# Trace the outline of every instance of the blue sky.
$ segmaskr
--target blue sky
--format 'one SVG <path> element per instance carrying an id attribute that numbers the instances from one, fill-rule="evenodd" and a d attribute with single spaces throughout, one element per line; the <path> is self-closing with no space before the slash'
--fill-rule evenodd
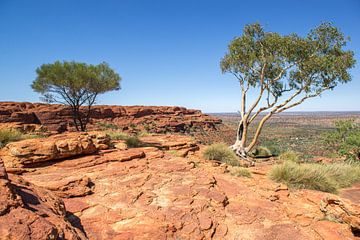
<path id="1" fill-rule="evenodd" d="M 98 104 L 135 105 L 176 105 L 200 109 L 206 112 L 230 112 L 239 110 L 240 94 L 237 81 L 229 75 L 222 75 L 218 64 L 221 58 L 225 54 L 228 43 L 236 36 L 240 35 L 244 25 L 258 21 L 270 31 L 275 31 L 285 34 L 293 32 L 303 35 L 323 21 L 331 21 L 352 39 L 347 48 L 354 50 L 358 63 L 352 71 L 353 79 L 351 83 L 337 87 L 333 92 L 324 94 L 321 98 L 313 99 L 293 110 L 319 111 L 360 110 L 360 72 L 359 68 L 360 40 L 360 0 L 294 0 L 282 1 L 278 0 L 266 1 L 190 0 L 154 1 L 120 0 L 116 1 L 102 0 L 31 0 L 0 0 L 0 101 L 39 101 L 39 95 L 31 91 L 30 84 L 36 78 L 35 69 L 42 64 L 60 60 L 72 60 L 96 64 L 106 60 L 122 77 L 122 89 L 118 92 L 111 92 L 100 97 Z"/>

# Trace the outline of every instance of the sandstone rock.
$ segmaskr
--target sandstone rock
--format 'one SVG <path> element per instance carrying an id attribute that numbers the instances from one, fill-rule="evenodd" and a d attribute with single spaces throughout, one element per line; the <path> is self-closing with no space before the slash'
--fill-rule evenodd
<path id="1" fill-rule="evenodd" d="M 75 240 L 87 239 L 85 235 L 78 229 L 72 226 L 66 219 L 66 210 L 63 202 L 51 193 L 22 180 L 16 176 L 10 181 L 3 167 L 2 161 L 0 159 L 0 239 L 70 239 Z"/>
<path id="2" fill-rule="evenodd" d="M 52 198 L 41 194 L 43 201 L 52 202 L 56 195 L 64 197 L 65 208 L 72 213 L 65 214 L 66 219 L 83 230 L 89 239 L 239 239 L 315 239 L 356 239 L 358 207 L 331 194 L 308 190 L 292 190 L 291 195 L 285 185 L 273 182 L 265 175 L 272 166 L 259 163 L 256 170 L 265 174 L 254 174 L 251 178 L 234 177 L 219 166 L 212 166 L 212 163 L 201 158 L 201 153 L 197 151 L 187 157 L 183 157 L 170 153 L 171 150 L 179 152 L 190 149 L 197 144 L 188 137 L 173 135 L 156 135 L 141 138 L 149 146 L 140 148 L 100 150 L 95 154 L 83 156 L 32 167 L 32 171 L 24 172 L 21 177 L 32 184 L 21 184 L 27 188 L 35 189 L 35 185 L 53 190 Z M 52 225 L 36 225 L 35 231 L 39 232 L 39 236 L 48 235 L 56 228 L 62 230 L 52 221 Z M 1 209 L 17 209 L 22 203 L 17 201 L 16 195 L 4 195 L 9 204 Z M 335 203 L 327 201 L 320 205 L 323 199 L 335 199 L 341 202 Z M 51 207 L 55 213 L 63 214 L 62 208 Z M 21 232 L 4 223 L 9 232 Z M 343 222 L 329 222 L 327 218 L 332 219 Z M 2 174 L 0 166 L 0 176 L 6 176 L 5 170 Z M 5 213 L 10 210 L 0 210 Z M 15 179 L 16 175 L 10 175 Z"/>
<path id="3" fill-rule="evenodd" d="M 6 168 L 17 168 L 30 167 L 42 163 L 66 158 L 81 155 L 91 154 L 101 149 L 107 148 L 109 143 L 106 138 L 102 134 L 98 139 L 96 135 L 90 135 L 86 133 L 67 133 L 69 134 L 55 135 L 47 138 L 37 139 L 29 139 L 16 142 L 10 143 L 0 150 L 0 156 L 3 160 Z"/>
<path id="4" fill-rule="evenodd" d="M 112 124 L 124 130 L 135 131 L 145 130 L 145 131 L 161 133 L 162 132 L 188 132 L 197 128 L 207 131 L 215 130 L 221 123 L 220 119 L 203 114 L 199 110 L 195 110 L 178 107 L 156 106 L 113 106 L 99 105 L 93 107 L 91 111 L 92 122 L 89 125 L 90 130 L 96 128 L 96 123 L 101 122 Z M 33 124 L 44 125 L 49 131 L 56 131 L 60 133 L 69 130 L 73 130 L 72 113 L 70 108 L 63 105 L 20 102 L 0 102 L 0 123 L 4 123 L 15 122 L 23 124 Z"/>
<path id="5" fill-rule="evenodd" d="M 335 220 L 342 223 L 346 223 L 356 232 L 360 232 L 360 206 L 358 205 L 353 204 L 345 199 L 341 199 L 332 197 L 327 197 L 322 200 L 320 205 L 320 209 L 324 214 L 326 218 L 330 219 Z"/>

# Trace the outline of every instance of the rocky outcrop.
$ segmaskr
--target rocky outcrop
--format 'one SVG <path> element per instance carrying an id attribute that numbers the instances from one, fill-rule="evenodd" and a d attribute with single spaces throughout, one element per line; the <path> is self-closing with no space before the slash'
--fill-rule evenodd
<path id="1" fill-rule="evenodd" d="M 252 173 L 252 178 L 238 177 L 231 175 L 231 167 L 202 159 L 201 154 L 204 147 L 195 143 L 191 137 L 178 135 L 148 135 L 140 138 L 144 146 L 136 148 L 100 149 L 94 154 L 73 156 L 69 159 L 53 161 L 50 156 L 45 164 L 33 165 L 30 171 L 23 172 L 21 176 L 6 173 L 4 167 L 0 164 L 0 237 L 16 238 L 15 232 L 38 239 L 55 238 L 75 239 L 83 237 L 82 230 L 89 239 L 232 239 L 240 238 L 245 240 L 262 239 L 320 239 L 358 239 L 359 231 L 359 206 L 346 199 L 327 193 L 309 190 L 289 190 L 285 185 L 272 182 L 266 175 L 271 166 L 266 162 L 260 163 L 255 167 L 249 168 Z M 77 139 L 87 135 L 79 133 L 63 134 L 68 139 Z M 12 154 L 8 149 L 5 154 Z"/>
<path id="2" fill-rule="evenodd" d="M 109 125 L 114 126 L 126 131 L 138 131 L 145 130 L 151 132 L 188 132 L 197 129 L 208 131 L 215 129 L 221 120 L 201 113 L 199 110 L 188 109 L 181 107 L 153 106 L 116 106 L 98 105 L 93 107 L 91 113 L 92 121 L 89 127 L 94 129 L 99 127 Z M 63 105 L 53 105 L 36 103 L 18 102 L 0 102 L 0 123 L 11 123 L 16 127 L 20 129 L 26 128 L 25 126 L 36 124 L 45 126 L 48 130 L 61 132 L 74 129 L 72 119 L 71 109 Z M 97 125 L 101 122 L 103 124 Z"/>
<path id="3" fill-rule="evenodd" d="M 47 138 L 31 139 L 24 140 L 7 144 L 4 148 L 0 150 L 0 158 L 2 158 L 6 167 L 9 171 L 13 171 L 17 169 L 22 169 L 25 167 L 33 167 L 42 163 L 71 157 L 81 155 L 85 155 L 94 153 L 101 149 L 107 149 L 110 143 L 110 139 L 107 135 L 100 133 L 69 133 L 65 134 L 54 135 Z"/>
<path id="4" fill-rule="evenodd" d="M 88 238 L 79 229 L 71 225 L 66 216 L 70 214 L 66 209 L 63 201 L 52 193 L 25 181 L 14 175 L 10 181 L 2 162 L 0 159 L 0 239 L 14 240 L 19 239 L 64 239 L 79 240 Z"/>

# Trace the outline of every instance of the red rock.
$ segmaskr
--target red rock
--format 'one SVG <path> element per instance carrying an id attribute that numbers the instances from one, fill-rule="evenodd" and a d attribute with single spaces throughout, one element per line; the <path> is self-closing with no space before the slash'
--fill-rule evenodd
<path id="1" fill-rule="evenodd" d="M 9 180 L 3 166 L 1 159 L 0 161 L 0 239 L 79 239 L 86 239 L 85 235 L 78 229 L 72 226 L 66 217 L 66 210 L 63 202 L 51 193 L 24 181 L 21 178 L 15 177 Z"/>
<path id="2" fill-rule="evenodd" d="M 230 239 L 342 239 L 356 239 L 355 233 L 358 220 L 358 206 L 331 194 L 308 190 L 292 190 L 290 195 L 285 185 L 280 185 L 268 179 L 266 175 L 253 174 L 252 178 L 235 177 L 223 170 L 223 166 L 213 166 L 211 162 L 202 159 L 199 151 L 187 157 L 176 156 L 168 151 L 171 147 L 186 149 L 192 141 L 188 138 L 170 135 L 147 137 L 146 141 L 156 143 L 151 147 L 132 148 L 125 150 L 113 149 L 101 150 L 91 155 L 74 157 L 33 167 L 31 171 L 23 172 L 21 178 L 32 183 L 27 184 L 23 181 L 20 185 L 27 191 L 21 196 L 41 196 L 41 204 L 34 205 L 28 197 L 25 202 L 36 209 L 33 214 L 48 221 L 36 220 L 34 227 L 26 220 L 21 219 L 26 224 L 20 226 L 14 219 L 20 219 L 19 212 L 15 216 L 7 214 L 17 209 L 24 209 L 24 201 L 16 191 L 12 191 L 4 168 L 0 164 L 0 211 L 7 215 L 0 229 L 4 226 L 6 234 L 17 232 L 20 237 L 32 235 L 40 239 L 44 236 L 64 232 L 71 234 L 72 226 L 69 222 L 83 229 L 89 239 Z M 64 202 L 68 213 L 64 214 L 65 209 L 57 196 L 64 196 Z M 85 187 L 90 180 L 92 184 L 90 194 L 81 194 L 90 189 Z M 280 198 L 275 201 L 269 201 L 268 197 L 274 195 Z M 34 220 L 34 216 L 21 212 L 27 219 Z M 12 181 L 20 178 L 15 175 L 9 174 Z M 335 220 L 343 223 L 323 221 L 327 218 Z M 272 166 L 260 168 L 265 172 Z M 57 215 L 63 217 L 60 225 Z M 52 193 L 40 187 L 52 189 Z M 10 220 L 11 226 L 4 222 Z M 52 211 L 52 216 L 47 212 Z M 51 219 L 46 218 L 46 213 Z"/>
<path id="3" fill-rule="evenodd" d="M 95 122 L 101 122 L 112 123 L 124 130 L 145 130 L 151 132 L 185 132 L 190 131 L 190 128 L 200 128 L 204 130 L 214 130 L 221 123 L 220 119 L 203 114 L 198 110 L 187 109 L 182 107 L 154 106 L 118 106 L 96 105 L 91 110 L 92 121 L 88 128 L 96 128 Z M 20 102 L 0 102 L 0 123 L 16 122 L 20 124 L 38 124 L 43 125 L 51 131 L 63 132 L 67 130 L 73 130 L 74 128 L 72 120 L 71 109 L 63 105 Z"/>

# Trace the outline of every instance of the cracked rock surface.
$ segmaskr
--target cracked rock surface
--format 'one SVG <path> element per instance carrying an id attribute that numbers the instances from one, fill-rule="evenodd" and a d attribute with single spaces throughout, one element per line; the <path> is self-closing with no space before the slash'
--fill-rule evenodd
<path id="1" fill-rule="evenodd" d="M 173 135 L 155 135 L 143 137 L 143 142 L 147 142 L 149 146 L 138 148 L 101 150 L 95 154 L 55 161 L 23 173 L 21 177 L 9 173 L 9 179 L 21 178 L 49 193 L 50 198 L 61 198 L 66 209 L 65 217 L 71 223 L 69 227 L 81 232 L 89 239 L 285 239 L 303 240 L 310 239 L 357 239 L 356 232 L 360 230 L 359 221 L 359 206 L 350 200 L 331 194 L 307 190 L 289 191 L 286 186 L 270 181 L 265 174 L 271 166 L 265 163 L 249 169 L 253 172 L 252 178 L 235 177 L 229 174 L 226 166 L 207 161 L 201 158 L 202 146 L 198 146 L 188 137 Z M 5 215 L 0 215 L 0 222 L 9 214 L 0 206 L 0 213 L 5 211 Z M 16 198 L 9 197 L 13 204 L 17 205 Z M 42 199 L 48 199 L 45 193 Z"/>

